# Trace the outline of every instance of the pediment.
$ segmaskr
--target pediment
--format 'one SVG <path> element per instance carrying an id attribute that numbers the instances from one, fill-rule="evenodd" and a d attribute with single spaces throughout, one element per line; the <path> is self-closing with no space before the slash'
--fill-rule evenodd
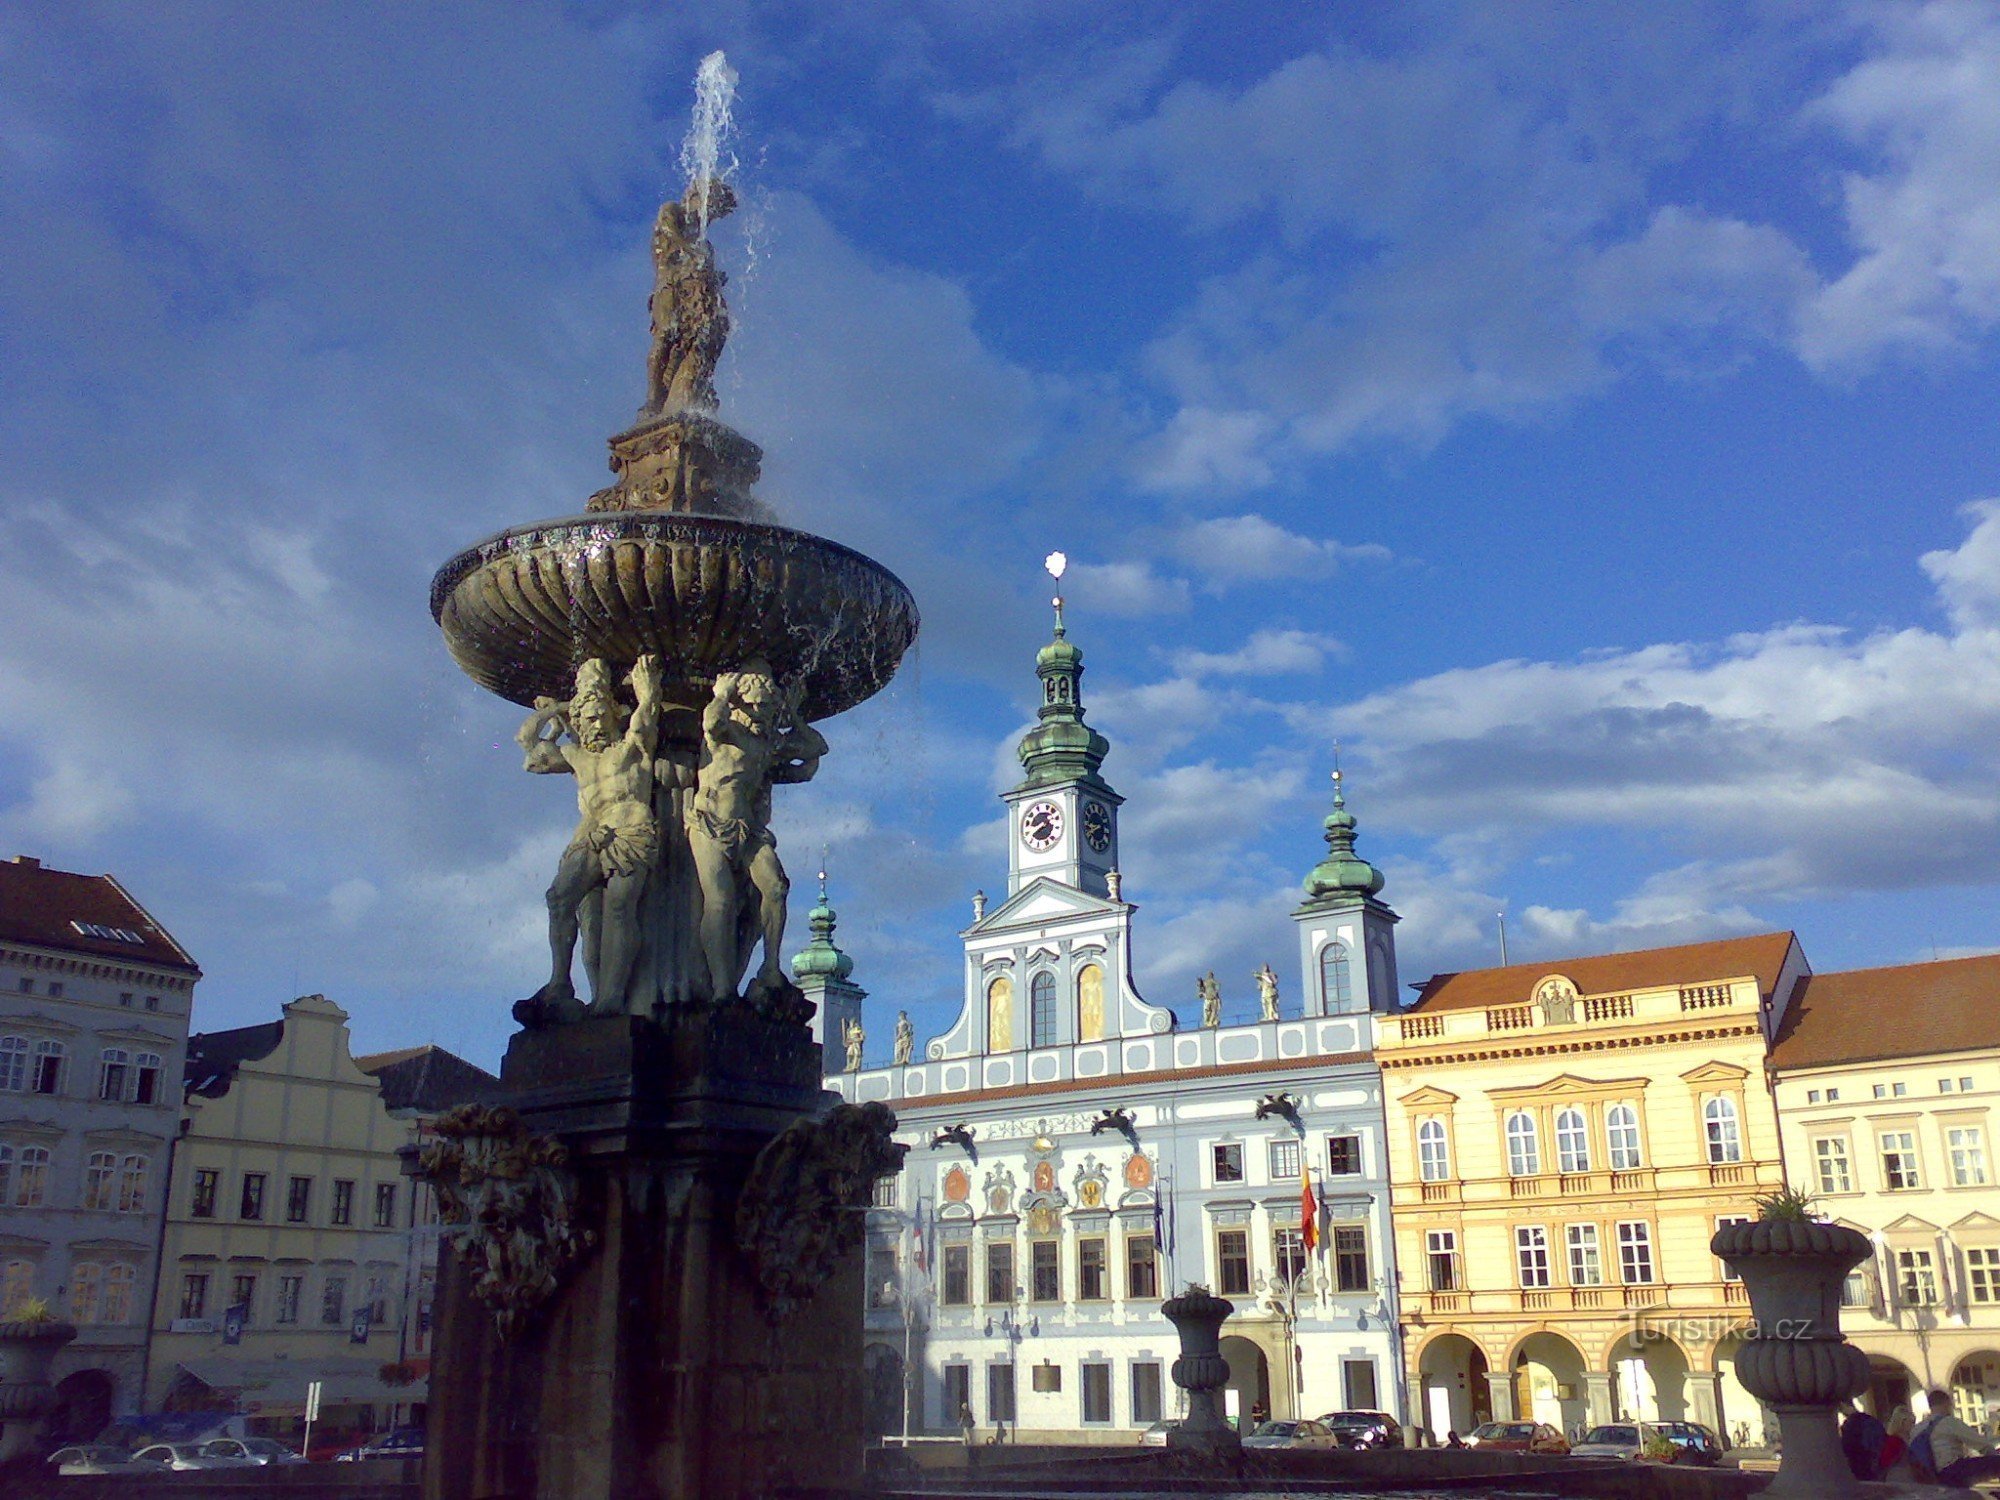
<path id="1" fill-rule="evenodd" d="M 1975 1210 L 1950 1225 L 1950 1231 L 1956 1235 L 1971 1234 L 1987 1235 L 2000 1234 L 2000 1220 L 1982 1211 Z"/>
<path id="2" fill-rule="evenodd" d="M 1093 916 L 1121 918 L 1128 909 L 1124 904 L 1092 895 L 1042 875 L 1029 882 L 967 931 L 965 936 L 985 935 L 1018 927 Z"/>
<path id="3" fill-rule="evenodd" d="M 1881 1228 L 1884 1235 L 1937 1235 L 1940 1231 L 1940 1227 L 1915 1215 L 1906 1214 Z"/>
<path id="4" fill-rule="evenodd" d="M 1748 1077 L 1748 1069 L 1717 1060 L 1711 1060 L 1679 1076 L 1683 1081 L 1692 1085 L 1738 1083 Z"/>
<path id="5" fill-rule="evenodd" d="M 1605 1096 L 1612 1095 L 1629 1096 L 1644 1089 L 1649 1081 L 1643 1078 L 1592 1079 L 1569 1073 L 1563 1073 L 1537 1083 L 1505 1088 L 1494 1088 L 1487 1091 L 1489 1098 L 1512 1102 L 1551 1097 Z"/>
<path id="6" fill-rule="evenodd" d="M 1407 1108 L 1415 1109 L 1448 1107 L 1458 1102 L 1458 1096 L 1434 1085 L 1426 1085 L 1408 1094 L 1399 1097 L 1398 1103 Z"/>

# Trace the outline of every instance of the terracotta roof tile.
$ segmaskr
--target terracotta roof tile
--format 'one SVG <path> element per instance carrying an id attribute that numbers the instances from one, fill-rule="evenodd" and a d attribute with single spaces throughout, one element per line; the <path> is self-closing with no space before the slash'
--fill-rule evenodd
<path id="1" fill-rule="evenodd" d="M 1794 1000 L 1773 1049 L 1772 1062 L 1780 1070 L 1883 1059 L 1951 1053 L 2000 1046 L 2000 954 L 1812 975 Z"/>
<path id="2" fill-rule="evenodd" d="M 0 939 L 115 961 L 147 963 L 199 975 L 199 968 L 181 946 L 110 875 L 88 875 L 51 869 L 25 856 L 0 861 Z M 128 932 L 137 942 L 106 934 Z M 99 935 L 85 929 L 103 929 Z"/>
<path id="3" fill-rule="evenodd" d="M 1657 987 L 1709 983 L 1754 976 L 1763 995 L 1770 996 L 1796 940 L 1789 931 L 1632 952 L 1543 960 L 1495 968 L 1436 975 L 1426 982 L 1412 1009 L 1432 1012 L 1526 1003 L 1536 982 L 1552 974 L 1566 975 L 1584 995 L 1616 994 Z"/>

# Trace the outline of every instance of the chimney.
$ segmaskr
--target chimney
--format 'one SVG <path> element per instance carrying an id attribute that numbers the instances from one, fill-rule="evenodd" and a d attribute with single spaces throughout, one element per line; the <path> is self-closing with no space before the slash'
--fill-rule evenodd
<path id="1" fill-rule="evenodd" d="M 41 868 L 41 862 L 38 857 L 26 855 L 15 855 L 11 862 L 19 866 L 34 869 Z"/>

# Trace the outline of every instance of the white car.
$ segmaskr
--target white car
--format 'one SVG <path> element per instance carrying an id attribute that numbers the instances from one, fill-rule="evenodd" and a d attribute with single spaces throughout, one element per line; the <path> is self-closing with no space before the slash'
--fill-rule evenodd
<path id="1" fill-rule="evenodd" d="M 65 1447 L 50 1455 L 46 1462 L 55 1473 L 62 1475 L 118 1474 L 150 1471 L 136 1464 L 129 1450 L 109 1444 L 84 1444 Z"/>
<path id="2" fill-rule="evenodd" d="M 141 1472 L 162 1470 L 191 1471 L 258 1467 L 257 1461 L 249 1458 L 212 1456 L 204 1451 L 204 1445 L 191 1443 L 159 1443 L 140 1450 L 132 1456 L 136 1471 Z"/>
<path id="3" fill-rule="evenodd" d="M 246 1459 L 257 1465 L 279 1465 L 302 1464 L 306 1462 L 304 1456 L 269 1438 L 261 1437 L 241 1438 L 214 1438 L 199 1445 L 202 1453 L 212 1457 Z"/>

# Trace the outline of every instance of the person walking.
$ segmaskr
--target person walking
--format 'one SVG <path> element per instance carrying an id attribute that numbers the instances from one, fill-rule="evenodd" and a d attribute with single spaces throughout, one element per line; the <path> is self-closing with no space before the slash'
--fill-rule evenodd
<path id="1" fill-rule="evenodd" d="M 975 1425 L 972 1411 L 968 1402 L 962 1402 L 957 1416 L 965 1447 L 969 1450 L 975 1445 Z"/>

